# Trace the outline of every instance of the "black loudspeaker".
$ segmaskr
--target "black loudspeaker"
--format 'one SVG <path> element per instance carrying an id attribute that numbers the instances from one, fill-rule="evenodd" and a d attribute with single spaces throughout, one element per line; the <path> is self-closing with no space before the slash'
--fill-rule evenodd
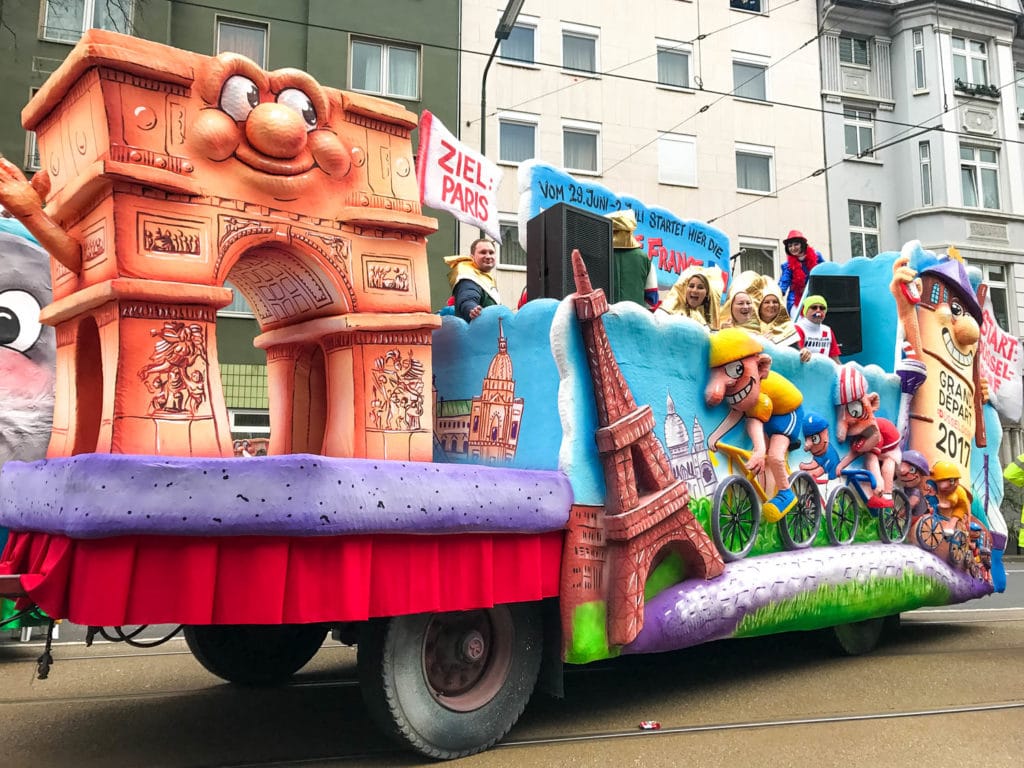
<path id="1" fill-rule="evenodd" d="M 833 328 L 843 356 L 859 353 L 863 348 L 861 320 L 859 276 L 817 275 L 811 274 L 803 296 L 820 295 L 824 297 L 828 306 L 825 324 Z"/>
<path id="2" fill-rule="evenodd" d="M 613 297 L 612 244 L 612 225 L 609 218 L 559 202 L 527 221 L 527 294 L 530 299 L 545 297 L 562 299 L 576 290 L 570 255 L 574 249 L 580 250 L 594 288 L 602 288 L 611 302 Z"/>

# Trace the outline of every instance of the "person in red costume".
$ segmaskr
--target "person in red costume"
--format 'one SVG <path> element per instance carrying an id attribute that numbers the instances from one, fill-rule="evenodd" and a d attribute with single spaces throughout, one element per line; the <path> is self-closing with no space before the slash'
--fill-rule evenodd
<path id="1" fill-rule="evenodd" d="M 783 242 L 786 252 L 786 260 L 782 267 L 779 286 L 786 298 L 787 310 L 794 321 L 801 303 L 811 270 L 825 259 L 813 248 L 809 246 L 806 238 L 798 230 L 792 230 Z"/>

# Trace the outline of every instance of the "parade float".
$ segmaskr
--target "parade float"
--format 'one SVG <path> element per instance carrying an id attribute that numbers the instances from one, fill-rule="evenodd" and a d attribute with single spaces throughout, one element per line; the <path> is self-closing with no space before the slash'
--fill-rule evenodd
<path id="1" fill-rule="evenodd" d="M 507 734 L 537 686 L 559 694 L 562 664 L 683 648 L 710 640 L 824 628 L 847 653 L 868 652 L 900 611 L 967 601 L 1004 588 L 998 421 L 978 371 L 984 324 L 978 292 L 962 262 L 917 247 L 828 268 L 857 275 L 871 343 L 841 367 L 824 358 L 801 363 L 798 351 L 624 303 L 610 305 L 578 253 L 567 264 L 576 288 L 567 298 L 530 301 L 518 312 L 494 306 L 470 324 L 430 312 L 425 243 L 436 222 L 422 213 L 410 138 L 417 116 L 383 100 L 326 88 L 296 69 L 267 72 L 238 55 L 204 56 L 92 29 L 22 112 L 24 126 L 37 133 L 44 170 L 29 183 L 7 162 L 0 198 L 50 252 L 53 298 L 40 317 L 56 330 L 56 399 L 47 459 L 5 464 L 0 482 L 0 524 L 11 530 L 0 563 L 0 591 L 28 608 L 93 627 L 179 623 L 196 660 L 216 675 L 239 684 L 282 683 L 314 656 L 329 629 L 358 648 L 359 677 L 369 715 L 390 735 L 427 756 L 450 759 L 485 749 Z M 266 351 L 272 430 L 269 455 L 235 458 L 217 359 L 215 312 L 231 300 L 227 279 L 245 295 L 261 327 L 255 345 Z M 651 252 L 666 283 L 692 263 L 723 270 L 729 243 L 715 228 L 627 205 L 610 193 L 614 206 L 635 208 L 638 221 L 665 230 Z M 903 429 L 905 446 L 942 470 L 943 481 L 904 487 L 890 460 L 871 461 L 870 429 L 884 419 Z M 811 417 L 850 464 L 846 473 L 800 469 L 824 466 L 805 422 Z M 896 479 L 887 503 L 875 503 L 880 481 Z"/>

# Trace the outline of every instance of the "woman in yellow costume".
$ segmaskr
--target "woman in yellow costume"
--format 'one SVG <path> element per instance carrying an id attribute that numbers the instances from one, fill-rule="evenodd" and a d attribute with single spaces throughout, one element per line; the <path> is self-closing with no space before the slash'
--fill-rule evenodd
<path id="1" fill-rule="evenodd" d="M 748 290 L 758 306 L 758 318 L 760 322 L 760 335 L 779 346 L 799 346 L 799 337 L 793 322 L 784 308 L 785 304 L 782 292 L 777 283 L 771 276 L 759 275 L 751 283 Z"/>
<path id="2" fill-rule="evenodd" d="M 741 328 L 755 335 L 760 334 L 761 326 L 758 316 L 758 311 L 760 296 L 759 292 L 754 292 L 751 287 L 761 277 L 754 272 L 745 270 L 731 280 L 728 297 L 722 308 L 721 328 Z"/>
<path id="3" fill-rule="evenodd" d="M 685 316 L 690 318 L 711 330 L 717 330 L 719 326 L 720 299 L 724 288 L 720 269 L 692 266 L 685 269 L 659 306 L 659 310 L 672 314 Z"/>

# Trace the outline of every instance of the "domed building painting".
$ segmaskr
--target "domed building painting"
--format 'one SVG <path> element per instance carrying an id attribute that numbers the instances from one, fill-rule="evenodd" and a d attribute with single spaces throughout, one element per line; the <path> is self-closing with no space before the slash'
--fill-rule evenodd
<path id="1" fill-rule="evenodd" d="M 695 416 L 693 425 L 692 442 L 683 419 L 678 413 L 672 397 L 668 394 L 666 416 L 664 424 L 665 443 L 669 456 L 670 465 L 675 477 L 686 482 L 691 498 L 699 498 L 711 495 L 718 482 L 705 441 L 704 431 Z"/>
<path id="2" fill-rule="evenodd" d="M 479 395 L 469 400 L 448 400 L 439 402 L 437 410 L 439 416 L 435 428 L 435 442 L 449 459 L 462 459 L 476 462 L 503 463 L 515 457 L 525 399 L 515 397 L 515 383 L 512 362 L 500 320 L 498 330 L 498 350 L 490 364 Z"/>

